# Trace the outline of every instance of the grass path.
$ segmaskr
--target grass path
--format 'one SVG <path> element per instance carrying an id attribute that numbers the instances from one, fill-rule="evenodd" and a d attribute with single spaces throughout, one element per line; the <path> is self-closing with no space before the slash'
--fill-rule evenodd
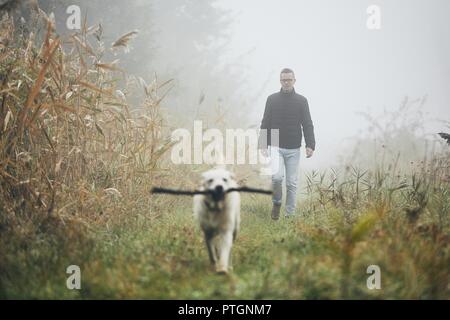
<path id="1" fill-rule="evenodd" d="M 83 289 L 79 294 L 84 298 L 123 298 L 204 299 L 292 299 L 337 298 L 339 294 L 339 261 L 331 261 L 328 252 L 302 234 L 301 216 L 289 221 L 284 219 L 274 223 L 270 218 L 269 214 L 271 206 L 270 200 L 263 196 L 254 198 L 244 197 L 242 209 L 242 219 L 241 232 L 233 249 L 234 272 L 229 277 L 216 275 L 210 268 L 205 247 L 201 233 L 191 214 L 191 201 L 185 200 L 185 206 L 174 210 L 169 210 L 159 218 L 150 223 L 144 220 L 107 236 L 103 245 L 98 246 L 98 251 L 91 261 L 86 264 L 83 276 Z M 366 285 L 363 279 L 360 284 Z"/>
<path id="2" fill-rule="evenodd" d="M 277 223 L 272 222 L 268 216 L 269 201 L 255 202 L 248 199 L 243 203 L 241 232 L 233 249 L 234 272 L 229 276 L 216 275 L 210 268 L 206 250 L 200 230 L 192 217 L 190 200 L 185 201 L 185 206 L 166 213 L 151 223 L 142 221 L 128 229 L 119 230 L 115 239 L 109 235 L 108 245 L 100 248 L 99 254 L 104 262 L 100 264 L 95 260 L 88 269 L 84 287 L 87 296 L 118 298 L 137 297 L 147 298 L 218 299 L 240 299 L 285 298 L 289 296 L 288 288 L 271 288 L 277 281 L 289 285 L 289 275 L 280 271 L 291 247 L 302 238 L 299 234 L 295 234 L 294 221 L 286 221 L 282 220 Z M 105 272 L 100 271 L 107 263 Z"/>
<path id="3" fill-rule="evenodd" d="M 8 266 L 16 273 L 8 275 L 11 280 L 5 282 L 0 294 L 10 298 L 105 299 L 317 299 L 338 299 L 343 297 L 343 260 L 339 242 L 330 236 L 323 237 L 317 225 L 325 227 L 331 223 L 326 217 L 304 217 L 300 206 L 297 217 L 275 222 L 270 219 L 271 202 L 267 197 L 245 195 L 242 202 L 241 231 L 233 248 L 233 273 L 228 276 L 218 275 L 211 270 L 201 232 L 193 219 L 190 199 L 182 199 L 179 206 L 165 209 L 158 218 L 152 219 L 147 215 L 135 215 L 127 224 L 110 228 L 101 225 L 96 231 L 93 246 L 84 248 L 74 247 L 81 254 L 59 253 L 58 257 L 51 248 L 44 248 L 39 243 L 35 243 L 25 251 L 17 250 L 13 260 L 16 266 Z M 362 240 L 354 251 L 348 279 L 346 297 L 359 299 L 384 298 L 419 298 L 426 294 L 426 279 L 417 276 L 414 262 L 405 256 L 402 266 L 388 263 L 386 250 L 396 244 L 382 238 Z M 366 268 L 372 264 L 380 264 L 383 270 L 383 290 L 368 290 Z M 64 269 L 71 264 L 80 265 L 82 290 L 67 290 L 66 285 L 67 274 Z"/>

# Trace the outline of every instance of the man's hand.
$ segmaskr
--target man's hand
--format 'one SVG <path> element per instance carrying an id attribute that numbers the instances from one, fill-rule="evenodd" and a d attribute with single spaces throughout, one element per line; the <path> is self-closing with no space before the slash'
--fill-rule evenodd
<path id="1" fill-rule="evenodd" d="M 268 149 L 267 148 L 265 149 L 260 149 L 261 154 L 265 157 L 268 157 L 269 155 Z"/>
<path id="2" fill-rule="evenodd" d="M 312 157 L 314 150 L 310 148 L 307 147 L 306 150 L 306 157 L 308 158 Z"/>

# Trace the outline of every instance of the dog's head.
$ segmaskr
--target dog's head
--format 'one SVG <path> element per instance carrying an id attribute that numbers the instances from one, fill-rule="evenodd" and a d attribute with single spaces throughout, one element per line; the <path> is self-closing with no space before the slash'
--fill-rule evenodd
<path id="1" fill-rule="evenodd" d="M 213 201 L 218 202 L 224 200 L 227 190 L 231 188 L 235 187 L 235 178 L 232 172 L 222 169 L 213 169 L 208 171 L 207 171 L 202 174 L 202 185 L 203 189 L 211 193 L 210 197 L 211 197 Z"/>

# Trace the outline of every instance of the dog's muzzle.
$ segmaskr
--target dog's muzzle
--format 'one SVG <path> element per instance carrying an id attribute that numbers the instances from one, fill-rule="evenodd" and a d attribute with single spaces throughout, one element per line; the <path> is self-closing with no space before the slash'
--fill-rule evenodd
<path id="1" fill-rule="evenodd" d="M 224 200 L 225 194 L 225 192 L 223 186 L 219 185 L 214 188 L 215 189 L 210 190 L 211 194 L 212 197 L 215 202 L 218 202 Z"/>
<path id="2" fill-rule="evenodd" d="M 220 207 L 219 203 L 225 199 L 225 195 L 226 193 L 223 187 L 224 186 L 219 185 L 214 188 L 215 189 L 210 189 L 208 190 L 209 194 L 209 201 L 205 199 L 205 204 L 208 208 L 209 210 L 214 211 L 220 211 Z"/>

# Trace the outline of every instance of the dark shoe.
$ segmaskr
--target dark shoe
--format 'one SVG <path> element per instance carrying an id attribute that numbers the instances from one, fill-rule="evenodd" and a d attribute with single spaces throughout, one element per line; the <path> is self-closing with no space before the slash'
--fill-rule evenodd
<path id="1" fill-rule="evenodd" d="M 273 220 L 278 220 L 280 216 L 280 213 L 281 205 L 273 204 L 272 212 L 271 216 Z"/>

